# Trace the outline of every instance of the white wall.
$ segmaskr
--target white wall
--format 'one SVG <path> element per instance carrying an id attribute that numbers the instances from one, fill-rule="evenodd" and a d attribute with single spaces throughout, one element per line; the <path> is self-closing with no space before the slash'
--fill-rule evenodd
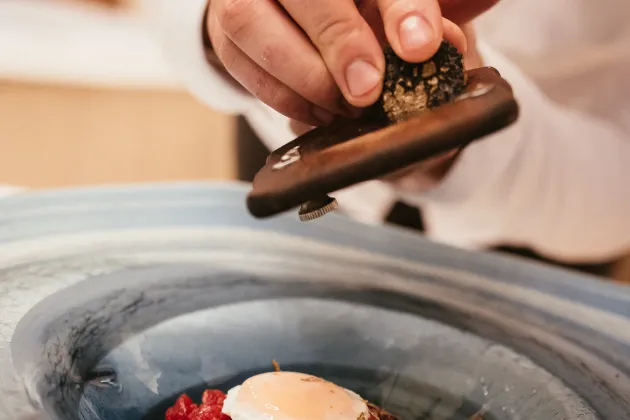
<path id="1" fill-rule="evenodd" d="M 0 0 L 0 79 L 12 79 L 22 81 L 65 83 L 96 86 L 106 86 L 144 88 L 179 88 L 163 58 L 159 46 L 139 19 L 129 12 L 117 12 L 73 2 L 54 0 Z"/>

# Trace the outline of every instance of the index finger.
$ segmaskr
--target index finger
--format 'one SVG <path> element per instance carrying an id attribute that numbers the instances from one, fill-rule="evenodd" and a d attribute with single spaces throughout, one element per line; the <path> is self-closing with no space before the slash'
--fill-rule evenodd
<path id="1" fill-rule="evenodd" d="M 383 52 L 372 30 L 363 18 L 352 0 L 278 0 L 287 12 L 304 31 L 318 50 L 345 97 L 351 105 L 360 107 L 370 105 L 377 100 L 381 91 L 385 64 Z"/>

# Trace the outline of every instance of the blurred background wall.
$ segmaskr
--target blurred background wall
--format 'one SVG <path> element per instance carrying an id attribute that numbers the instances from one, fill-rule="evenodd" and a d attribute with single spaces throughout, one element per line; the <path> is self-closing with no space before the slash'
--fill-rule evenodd
<path id="1" fill-rule="evenodd" d="M 195 101 L 176 81 L 162 57 L 159 44 L 135 15 L 130 0 L 1 0 L 0 5 L 0 183 L 39 188 L 81 185 L 192 179 L 231 179 L 237 176 L 235 153 L 236 122 L 234 118 L 214 112 Z"/>

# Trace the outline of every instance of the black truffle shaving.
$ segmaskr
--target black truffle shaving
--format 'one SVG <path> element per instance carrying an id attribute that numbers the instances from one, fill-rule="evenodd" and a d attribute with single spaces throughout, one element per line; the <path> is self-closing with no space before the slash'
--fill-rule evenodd
<path id="1" fill-rule="evenodd" d="M 380 100 L 375 105 L 380 116 L 386 118 L 391 122 L 400 122 L 417 115 L 422 112 L 448 102 L 452 100 L 463 91 L 466 85 L 466 77 L 463 62 L 463 57 L 453 45 L 444 39 L 437 53 L 430 59 L 421 63 L 408 63 L 397 56 L 391 47 L 385 48 L 386 67 L 383 90 Z"/>

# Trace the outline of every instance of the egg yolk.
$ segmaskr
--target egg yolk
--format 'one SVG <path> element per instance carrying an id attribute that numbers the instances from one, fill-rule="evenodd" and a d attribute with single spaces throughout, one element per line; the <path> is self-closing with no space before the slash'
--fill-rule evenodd
<path id="1" fill-rule="evenodd" d="M 290 372 L 271 372 L 249 378 L 242 385 L 229 391 L 222 411 L 234 420 L 356 420 L 361 418 L 368 419 L 369 415 L 367 404 L 359 395 L 320 378 L 306 374 Z"/>

